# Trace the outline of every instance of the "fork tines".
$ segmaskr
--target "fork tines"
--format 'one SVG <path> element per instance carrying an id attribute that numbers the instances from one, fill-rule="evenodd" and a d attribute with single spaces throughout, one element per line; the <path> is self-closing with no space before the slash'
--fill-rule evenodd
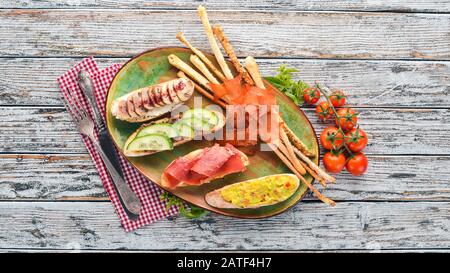
<path id="1" fill-rule="evenodd" d="M 68 89 L 68 93 L 70 94 L 64 94 L 64 92 L 61 96 L 61 99 L 63 102 L 66 108 L 77 123 L 78 122 L 83 118 L 86 118 L 88 115 L 87 111 L 81 105 L 73 94 L 73 92 L 69 87 Z"/>

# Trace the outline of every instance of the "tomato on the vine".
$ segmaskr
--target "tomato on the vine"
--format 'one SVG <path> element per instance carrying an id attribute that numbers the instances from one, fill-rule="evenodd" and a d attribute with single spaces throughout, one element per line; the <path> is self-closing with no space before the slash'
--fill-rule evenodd
<path id="1" fill-rule="evenodd" d="M 337 118 L 335 118 L 336 124 L 336 125 L 340 126 L 342 130 L 347 131 L 351 130 L 352 129 L 356 126 L 357 122 L 357 115 L 355 111 L 353 109 L 349 108 L 340 108 L 337 112 Z"/>
<path id="2" fill-rule="evenodd" d="M 303 92 L 303 97 L 305 102 L 312 105 L 316 103 L 319 100 L 320 96 L 320 92 L 317 88 L 309 87 L 311 88 L 306 88 Z"/>
<path id="3" fill-rule="evenodd" d="M 346 137 L 345 140 L 347 147 L 353 152 L 358 152 L 362 150 L 367 146 L 368 140 L 367 134 L 362 129 L 358 128 L 353 128 L 353 129 L 345 134 Z"/>
<path id="4" fill-rule="evenodd" d="M 360 152 L 352 156 L 346 164 L 346 167 L 347 171 L 353 175 L 358 176 L 364 173 L 367 169 L 368 165 L 368 161 L 366 156 L 361 152 Z"/>
<path id="5" fill-rule="evenodd" d="M 329 103 L 325 102 L 320 102 L 319 105 L 316 106 L 316 112 L 319 118 L 319 120 L 324 121 L 328 120 L 328 119 L 332 118 L 333 112 L 332 108 L 330 107 Z"/>
<path id="6" fill-rule="evenodd" d="M 344 105 L 346 101 L 346 96 L 343 91 L 337 90 L 335 91 L 333 91 L 329 97 L 329 98 L 331 102 L 334 107 L 340 107 Z"/>
<path id="7" fill-rule="evenodd" d="M 339 153 L 341 154 L 336 154 L 333 152 L 326 152 L 323 158 L 323 163 L 327 171 L 328 171 L 332 173 L 337 173 L 341 172 L 344 168 L 346 164 L 346 159 L 344 155 L 345 154 Z"/>
<path id="8" fill-rule="evenodd" d="M 330 127 L 325 128 L 321 134 L 320 137 L 320 141 L 323 147 L 328 150 L 336 149 L 340 147 L 344 141 L 344 137 L 340 131 L 339 130 L 339 129 L 333 126 L 328 126 Z"/>

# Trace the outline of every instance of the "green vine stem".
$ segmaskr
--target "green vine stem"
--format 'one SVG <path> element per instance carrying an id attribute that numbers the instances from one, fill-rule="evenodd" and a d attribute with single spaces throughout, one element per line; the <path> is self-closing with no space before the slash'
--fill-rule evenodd
<path id="1" fill-rule="evenodd" d="M 332 109 L 335 120 L 339 120 L 339 116 L 329 97 L 328 92 L 327 92 L 320 86 L 318 82 L 315 82 L 315 85 L 325 98 L 326 99 L 328 103 L 330 108 Z M 345 141 L 346 138 L 345 133 L 342 129 L 339 123 L 340 122 L 336 122 L 336 126 L 338 127 L 338 130 L 342 135 L 344 139 L 342 146 L 345 148 L 349 155 L 347 159 L 347 161 L 353 157 L 355 157 L 354 156 L 353 152 L 349 149 Z M 329 91 L 329 89 L 325 84 L 325 89 L 326 87 Z"/>

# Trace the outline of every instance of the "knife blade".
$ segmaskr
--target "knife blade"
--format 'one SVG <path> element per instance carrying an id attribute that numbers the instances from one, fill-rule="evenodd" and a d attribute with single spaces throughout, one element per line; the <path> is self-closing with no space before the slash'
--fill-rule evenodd
<path id="1" fill-rule="evenodd" d="M 84 70 L 80 70 L 78 75 L 78 79 L 79 85 L 81 89 L 86 96 L 93 110 L 94 116 L 94 120 L 96 124 L 98 130 L 99 136 L 99 140 L 100 144 L 104 151 L 108 156 L 111 162 L 115 167 L 119 173 L 123 176 L 123 173 L 121 169 L 120 164 L 119 158 L 114 148 L 115 147 L 111 139 L 108 134 L 107 129 L 104 123 L 96 102 L 93 91 L 94 90 L 92 80 L 88 72 Z"/>
<path id="2" fill-rule="evenodd" d="M 80 70 L 78 74 L 78 83 L 82 91 L 85 95 L 93 111 L 94 119 L 96 126 L 98 130 L 100 147 L 106 155 L 116 171 L 122 178 L 124 177 L 123 172 L 120 165 L 120 161 L 117 153 L 115 149 L 115 145 L 110 137 L 102 117 L 94 96 L 94 89 L 92 80 L 88 72 L 84 70 Z M 140 204 L 139 199 L 135 196 L 125 196 L 120 200 L 122 204 L 126 201 L 122 199 L 125 199 L 134 203 L 132 204 L 127 204 L 123 206 L 130 218 L 136 219 L 139 214 L 140 208 Z M 131 211 L 127 207 L 136 208 Z M 116 191 L 121 191 L 116 186 Z M 119 192 L 119 198 L 121 195 Z"/>

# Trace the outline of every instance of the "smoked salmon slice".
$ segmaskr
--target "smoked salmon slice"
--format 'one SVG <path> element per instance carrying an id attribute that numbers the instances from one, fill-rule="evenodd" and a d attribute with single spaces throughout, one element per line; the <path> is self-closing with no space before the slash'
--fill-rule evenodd
<path id="1" fill-rule="evenodd" d="M 276 99 L 273 93 L 269 90 L 250 85 L 242 82 L 242 75 L 240 74 L 232 79 L 225 79 L 223 84 L 215 84 L 209 83 L 209 87 L 213 90 L 215 100 L 228 96 L 232 104 L 239 105 L 267 105 L 267 106 L 276 104 Z"/>
<path id="2" fill-rule="evenodd" d="M 217 100 L 223 97 L 228 94 L 228 92 L 225 86 L 221 84 L 217 84 L 209 83 L 209 87 L 213 90 L 214 96 L 214 100 Z"/>

